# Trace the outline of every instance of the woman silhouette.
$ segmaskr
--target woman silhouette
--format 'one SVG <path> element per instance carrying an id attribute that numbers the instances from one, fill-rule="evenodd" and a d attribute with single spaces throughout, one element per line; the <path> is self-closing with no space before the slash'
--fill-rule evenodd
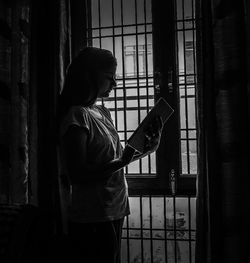
<path id="1" fill-rule="evenodd" d="M 95 104 L 98 98 L 106 98 L 116 85 L 115 77 L 116 73 L 117 62 L 111 51 L 92 47 L 87 47 L 81 51 L 68 67 L 63 90 L 59 100 L 59 132 L 60 144 L 59 151 L 62 180 L 69 190 L 70 196 L 67 208 L 69 238 L 70 236 L 70 259 L 79 261 L 82 257 L 82 262 L 103 262 L 116 263 L 120 262 L 121 231 L 124 219 L 129 213 L 128 190 L 123 168 L 131 162 L 156 150 L 159 144 L 162 126 L 160 118 L 156 119 L 149 128 L 145 137 L 145 150 L 143 154 L 139 155 L 127 145 L 123 150 L 118 134 L 113 124 L 109 110 L 103 106 Z"/>

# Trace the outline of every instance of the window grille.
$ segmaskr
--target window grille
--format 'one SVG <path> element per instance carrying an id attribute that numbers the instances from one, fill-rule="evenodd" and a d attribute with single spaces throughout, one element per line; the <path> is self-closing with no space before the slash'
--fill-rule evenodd
<path id="1" fill-rule="evenodd" d="M 161 82 L 160 73 L 155 65 L 156 50 L 158 57 L 162 55 L 158 47 L 165 47 L 165 43 L 158 45 L 158 39 L 154 39 L 154 27 L 152 13 L 160 11 L 159 6 L 153 11 L 153 0 L 85 0 L 87 10 L 86 45 L 105 48 L 113 52 L 118 61 L 117 74 L 117 88 L 112 91 L 109 98 L 99 102 L 109 108 L 123 145 L 147 113 L 153 106 L 158 95 L 155 88 Z M 170 263 L 174 262 L 189 263 L 194 263 L 195 239 L 195 221 L 196 217 L 195 210 L 195 197 L 190 197 L 188 193 L 184 191 L 182 196 L 168 196 L 169 192 L 165 191 L 169 186 L 164 187 L 165 194 L 158 192 L 154 195 L 146 189 L 144 193 L 136 190 L 130 196 L 131 214 L 126 218 L 123 228 L 122 251 L 122 263 L 139 262 L 143 263 L 163 262 Z M 188 179 L 184 184 L 189 183 L 191 178 L 195 179 L 197 172 L 197 162 L 196 91 L 196 45 L 195 32 L 196 28 L 195 11 L 195 0 L 173 0 L 164 2 L 163 0 L 156 3 L 160 4 L 170 3 L 173 14 L 173 30 L 171 37 L 175 47 L 165 54 L 173 53 L 174 63 L 171 59 L 173 72 L 167 77 L 169 92 L 174 88 L 177 95 L 174 99 L 176 124 L 169 135 L 171 142 L 174 133 L 179 135 L 174 137 L 174 159 L 178 164 L 176 170 L 180 178 Z M 125 171 L 128 179 L 135 179 L 136 184 L 146 180 L 147 183 L 153 185 L 151 179 L 157 178 L 158 174 L 156 165 L 157 161 L 155 153 L 129 165 Z M 163 181 L 155 185 L 155 189 L 169 182 L 167 169 L 163 169 Z M 168 166 L 168 160 L 161 154 L 161 161 Z M 175 170 L 171 169 L 170 175 L 175 179 Z"/>
<path id="2" fill-rule="evenodd" d="M 180 175 L 188 175 L 192 176 L 197 174 L 197 133 L 196 118 L 197 120 L 196 111 L 196 90 L 197 86 L 196 75 L 196 35 L 195 6 L 194 0 L 182 1 L 184 0 L 176 0 L 176 33 L 178 49 L 178 71 L 177 81 L 179 88 L 180 112 L 180 129 L 181 133 L 180 137 L 181 143 L 181 164 Z"/>
<path id="3" fill-rule="evenodd" d="M 117 87 L 111 93 L 109 98 L 102 102 L 109 108 L 123 146 L 141 121 L 147 114 L 154 104 L 153 58 L 152 45 L 152 19 L 151 4 L 149 0 L 127 0 L 129 1 L 113 0 L 103 1 L 99 0 L 91 1 L 91 22 L 88 26 L 88 44 L 97 47 L 105 48 L 113 52 L 118 61 L 117 74 L 116 78 L 117 82 Z M 132 175 L 156 176 L 156 167 L 155 152 L 147 157 L 132 163 L 126 169 L 127 176 Z"/>
<path id="4" fill-rule="evenodd" d="M 122 143 L 124 145 L 138 125 L 154 105 L 157 98 L 155 81 L 156 71 L 154 67 L 154 41 L 153 22 L 151 0 L 145 0 L 94 0 L 87 1 L 88 11 L 86 41 L 87 45 L 109 49 L 114 54 L 118 61 L 117 74 L 117 88 L 112 91 L 109 98 L 101 101 L 110 111 Z M 176 107 L 175 111 L 179 124 L 170 133 L 180 133 L 174 139 L 179 146 L 174 158 L 179 160 L 169 168 L 163 169 L 165 174 L 173 179 L 173 177 L 193 178 L 191 185 L 195 185 L 195 180 L 197 173 L 197 130 L 196 121 L 197 117 L 196 108 L 196 33 L 195 4 L 194 0 L 172 0 L 171 2 L 175 9 L 174 21 L 173 25 L 174 29 L 172 37 L 176 47 L 171 52 L 176 54 L 172 72 L 170 72 L 171 83 L 168 83 L 169 89 L 177 88 Z M 149 156 L 128 165 L 125 170 L 127 177 L 152 178 L 157 177 L 156 154 L 154 153 Z"/>
<path id="5" fill-rule="evenodd" d="M 180 198 L 163 196 L 136 196 L 130 197 L 131 209 L 131 215 L 127 217 L 123 227 L 122 252 L 122 263 L 130 263 L 134 262 L 149 263 L 155 262 L 170 263 L 178 262 L 183 263 L 195 263 L 195 234 L 196 225 L 195 221 L 196 217 L 196 213 L 195 198 L 185 197 Z"/>

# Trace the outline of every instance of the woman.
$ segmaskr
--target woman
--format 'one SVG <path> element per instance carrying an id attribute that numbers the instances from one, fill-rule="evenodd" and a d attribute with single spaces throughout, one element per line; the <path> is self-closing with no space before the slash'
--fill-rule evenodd
<path id="1" fill-rule="evenodd" d="M 142 157 L 156 150 L 159 144 L 162 125 L 160 118 L 154 121 L 145 135 L 145 152 L 141 155 L 137 155 L 133 149 L 127 146 L 123 150 L 116 130 L 113 124 L 109 110 L 103 106 L 96 105 L 97 98 L 106 98 L 116 85 L 115 79 L 117 62 L 110 51 L 92 47 L 87 47 L 81 51 L 77 57 L 73 60 L 68 69 L 63 90 L 60 96 L 59 103 L 60 139 L 60 159 L 62 179 L 65 185 L 67 180 L 70 187 L 70 200 L 67 208 L 69 233 L 71 245 L 70 254 L 71 259 L 82 258 L 82 262 L 104 262 L 115 263 L 120 262 L 120 256 L 121 234 L 124 217 L 129 214 L 129 209 L 127 185 L 123 170 L 130 162 Z"/>

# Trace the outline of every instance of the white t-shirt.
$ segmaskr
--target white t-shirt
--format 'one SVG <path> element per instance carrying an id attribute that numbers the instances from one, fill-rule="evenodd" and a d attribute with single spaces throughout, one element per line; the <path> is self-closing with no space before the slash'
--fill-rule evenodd
<path id="1" fill-rule="evenodd" d="M 99 222 L 119 219 L 129 214 L 129 208 L 127 184 L 123 169 L 114 173 L 106 180 L 98 180 L 98 177 L 94 180 L 85 184 L 75 184 L 71 185 L 71 191 L 68 206 L 68 216 L 71 221 L 84 223 L 91 222 Z M 71 125 L 76 125 L 85 129 L 88 133 L 87 156 L 87 161 L 89 165 L 97 166 L 117 158 L 121 156 L 122 150 L 118 134 L 113 124 L 109 110 L 103 106 L 94 105 L 90 107 L 73 106 L 62 121 L 60 129 L 60 137 L 62 137 Z M 60 173 L 64 175 L 64 176 L 68 174 L 67 167 L 67 162 L 62 144 L 59 150 Z M 102 178 L 102 174 L 100 174 L 100 178 Z"/>

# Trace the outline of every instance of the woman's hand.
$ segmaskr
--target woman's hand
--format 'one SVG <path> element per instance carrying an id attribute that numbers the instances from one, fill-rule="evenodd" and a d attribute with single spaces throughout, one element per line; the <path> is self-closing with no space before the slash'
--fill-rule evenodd
<path id="1" fill-rule="evenodd" d="M 162 132 L 163 124 L 162 120 L 160 116 L 157 116 L 149 125 L 145 131 L 144 130 L 145 138 L 144 149 L 144 153 L 150 154 L 151 153 L 157 150 L 158 147 L 160 143 L 161 134 Z"/>
<path id="2" fill-rule="evenodd" d="M 136 155 L 136 150 L 131 147 L 132 146 L 127 145 L 125 146 L 122 157 L 120 158 L 124 166 L 129 164 L 131 162 L 143 157 L 148 154 L 152 153 L 153 152 L 158 148 L 160 141 L 161 134 L 163 126 L 163 124 L 162 120 L 160 116 L 157 117 L 152 121 L 144 132 L 145 137 L 144 150 L 142 154 Z"/>

